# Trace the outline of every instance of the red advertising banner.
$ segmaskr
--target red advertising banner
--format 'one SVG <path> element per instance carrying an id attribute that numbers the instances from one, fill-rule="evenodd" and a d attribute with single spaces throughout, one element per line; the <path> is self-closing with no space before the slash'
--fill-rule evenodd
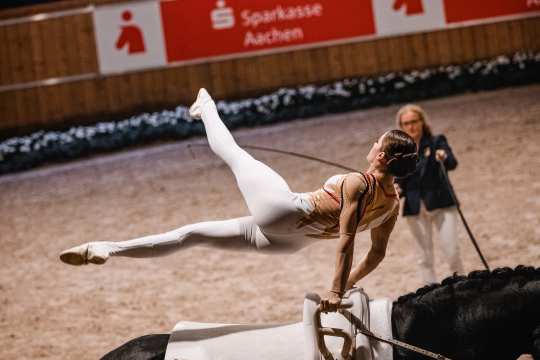
<path id="1" fill-rule="evenodd" d="M 275 52 L 383 37 L 500 21 L 511 18 L 523 18 L 540 15 L 540 0 L 299 0 L 150 0 L 98 6 L 93 13 L 96 41 L 100 72 L 109 74 L 135 70 L 245 56 L 270 52 Z"/>
<path id="2" fill-rule="evenodd" d="M 452 23 L 487 19 L 497 17 L 519 15 L 523 15 L 536 12 L 540 14 L 540 0 L 496 0 L 482 1 L 460 0 L 445 0 L 444 3 L 447 23 Z"/>
<path id="3" fill-rule="evenodd" d="M 239 54 L 292 46 L 306 45 L 323 42 L 341 40 L 376 34 L 371 0 L 278 0 L 244 0 L 188 1 L 161 1 L 161 13 L 166 52 L 168 62 L 179 62 L 197 59 Z"/>

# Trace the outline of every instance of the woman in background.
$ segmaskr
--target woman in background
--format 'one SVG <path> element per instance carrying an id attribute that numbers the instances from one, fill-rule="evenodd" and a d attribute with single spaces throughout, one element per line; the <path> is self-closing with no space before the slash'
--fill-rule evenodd
<path id="1" fill-rule="evenodd" d="M 403 215 L 405 217 L 418 246 L 419 266 L 422 279 L 427 285 L 436 282 L 433 251 L 432 230 L 435 227 L 442 252 L 446 258 L 452 273 L 463 273 L 463 266 L 459 251 L 459 247 L 457 239 L 457 213 L 456 204 L 451 194 L 449 186 L 442 173 L 441 163 L 447 171 L 457 168 L 457 161 L 444 135 L 433 136 L 426 114 L 420 106 L 408 104 L 399 110 L 396 117 L 397 126 L 413 138 L 418 147 L 419 160 L 413 174 L 407 177 L 396 179 L 397 187 L 401 197 L 405 197 Z"/>

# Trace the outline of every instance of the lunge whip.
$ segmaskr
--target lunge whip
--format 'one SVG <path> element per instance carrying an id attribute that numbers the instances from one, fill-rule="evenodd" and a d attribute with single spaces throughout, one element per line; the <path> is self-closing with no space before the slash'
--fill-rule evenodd
<path id="1" fill-rule="evenodd" d="M 349 167 L 327 160 L 308 155 L 303 154 L 295 152 L 282 150 L 266 147 L 251 145 L 239 145 L 240 147 L 246 149 L 250 149 L 283 154 L 297 157 L 319 162 L 328 165 L 354 172 L 359 170 Z M 195 146 L 202 147 L 209 147 L 209 144 L 188 144 L 187 147 L 191 152 L 191 147 Z"/>

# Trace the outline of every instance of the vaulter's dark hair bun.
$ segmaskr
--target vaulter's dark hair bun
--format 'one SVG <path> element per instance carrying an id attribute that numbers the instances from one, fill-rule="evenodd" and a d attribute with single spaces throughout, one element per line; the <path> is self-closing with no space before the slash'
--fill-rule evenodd
<path id="1" fill-rule="evenodd" d="M 389 173 L 397 177 L 404 177 L 412 173 L 416 168 L 416 164 L 418 160 L 417 149 L 416 143 L 414 141 L 408 134 L 400 130 L 392 130 L 387 132 L 382 141 L 382 150 L 385 154 L 385 157 L 387 161 L 387 168 Z"/>

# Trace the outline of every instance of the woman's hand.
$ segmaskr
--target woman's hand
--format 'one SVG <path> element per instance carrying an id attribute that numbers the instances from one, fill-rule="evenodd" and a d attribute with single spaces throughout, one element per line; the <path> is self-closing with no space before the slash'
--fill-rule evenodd
<path id="1" fill-rule="evenodd" d="M 438 149 L 437 151 L 436 149 L 435 157 L 437 161 L 441 161 L 441 162 L 446 160 L 447 156 L 447 155 L 446 151 L 442 149 Z"/>
<path id="2" fill-rule="evenodd" d="M 341 302 L 341 297 L 338 293 L 331 291 L 327 291 L 324 297 L 321 299 L 320 306 L 321 311 L 326 313 L 329 312 L 336 312 L 338 306 Z"/>

